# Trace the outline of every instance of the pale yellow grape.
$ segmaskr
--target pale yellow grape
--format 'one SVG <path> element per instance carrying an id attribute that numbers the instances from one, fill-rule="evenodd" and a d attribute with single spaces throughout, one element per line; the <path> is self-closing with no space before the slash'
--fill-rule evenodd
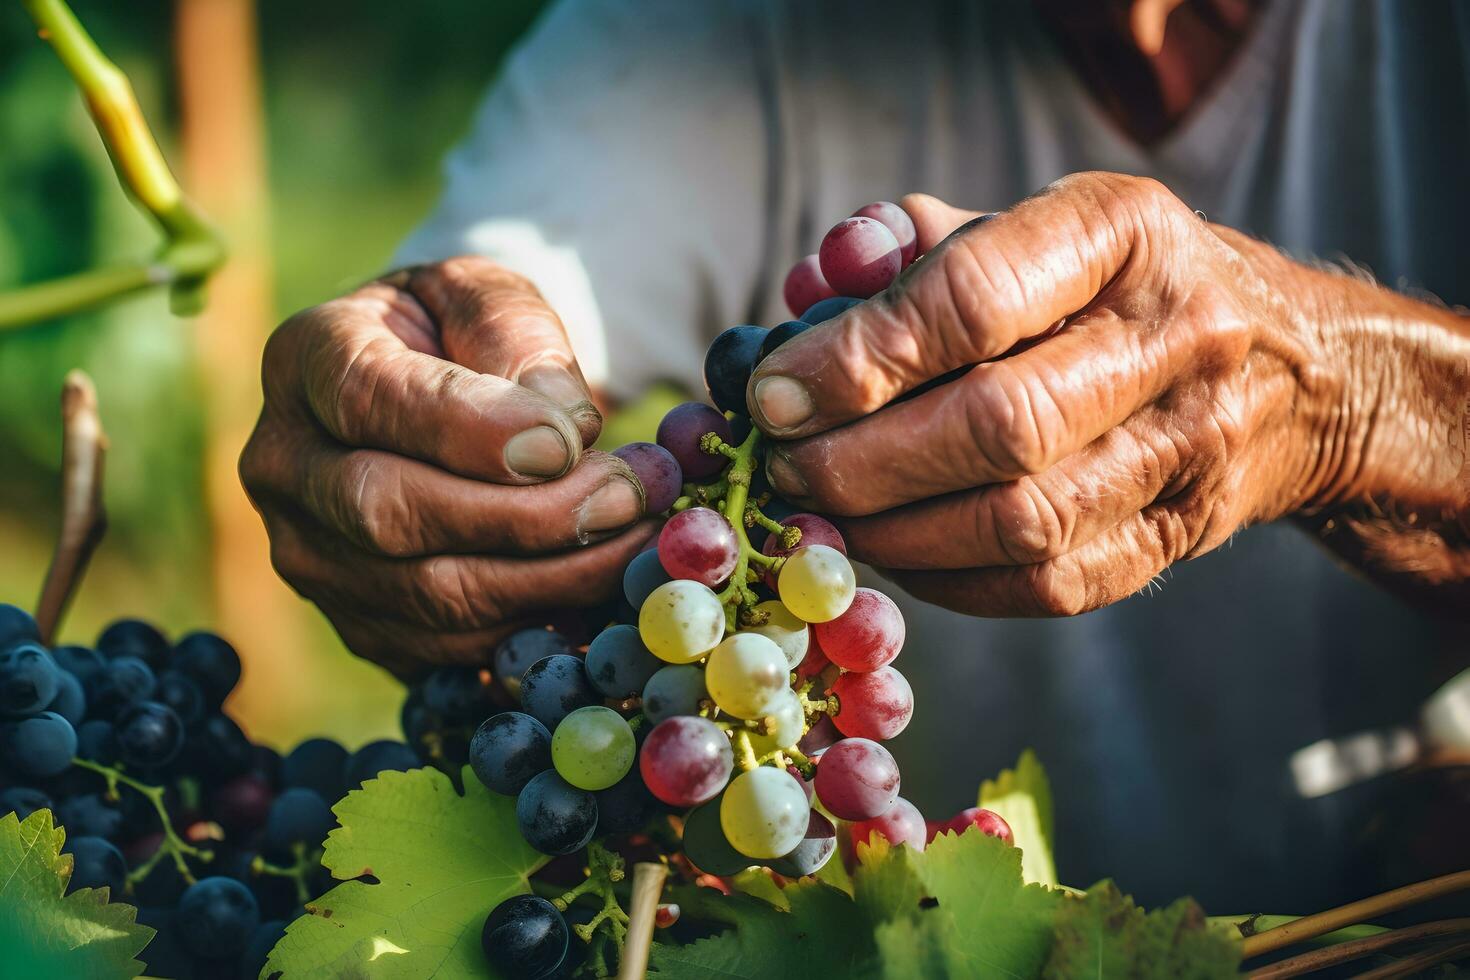
<path id="1" fill-rule="evenodd" d="M 767 734 L 750 734 L 752 746 L 757 755 L 764 755 L 774 750 L 788 748 L 796 744 L 804 734 L 804 713 L 800 699 L 796 692 L 788 687 L 778 697 L 776 703 L 761 719 L 767 724 Z"/>
<path id="2" fill-rule="evenodd" d="M 759 860 L 771 860 L 788 854 L 804 839 L 810 820 L 809 805 L 801 785 L 784 769 L 761 766 L 737 776 L 725 790 L 720 807 L 721 826 L 729 843 L 741 854 Z"/>
<path id="3" fill-rule="evenodd" d="M 793 670 L 802 662 L 807 653 L 810 640 L 807 624 L 793 614 L 778 600 L 763 601 L 754 607 L 755 614 L 765 614 L 766 622 L 761 625 L 749 627 L 747 631 L 761 634 L 773 640 L 782 650 L 789 668 Z"/>
<path id="4" fill-rule="evenodd" d="M 661 585 L 648 596 L 639 610 L 639 633 L 644 643 L 655 656 L 667 662 L 677 664 L 691 663 L 705 657 L 720 641 L 726 625 L 724 609 L 714 592 L 703 584 L 689 580 L 674 580 Z"/>
<path id="5" fill-rule="evenodd" d="M 786 558 L 779 574 L 778 591 L 781 601 L 790 612 L 806 623 L 822 623 L 835 619 L 847 610 L 853 600 L 856 589 L 855 575 L 847 558 L 835 549 L 824 545 L 813 545 L 799 549 Z"/>
<path id="6" fill-rule="evenodd" d="M 781 649 L 767 637 L 749 632 L 742 632 L 725 638 L 710 654 L 705 669 L 705 681 L 708 692 L 720 709 L 738 718 L 753 719 L 761 717 L 775 707 L 780 693 L 789 690 L 789 669 Z"/>

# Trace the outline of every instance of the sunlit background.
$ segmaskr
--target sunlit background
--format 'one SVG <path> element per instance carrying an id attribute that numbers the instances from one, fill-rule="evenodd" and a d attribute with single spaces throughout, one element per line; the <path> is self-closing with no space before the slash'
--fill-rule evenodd
<path id="1" fill-rule="evenodd" d="M 278 319 L 376 274 L 436 194 L 439 159 L 460 132 L 505 51 L 534 19 L 540 0 L 309 3 L 239 0 L 115 3 L 81 0 L 72 7 L 105 52 L 130 76 L 145 114 L 184 187 L 224 229 L 234 251 L 203 318 L 184 322 L 171 316 L 161 293 L 0 336 L 0 600 L 34 606 L 59 520 L 60 382 L 69 368 L 82 367 L 94 377 L 111 443 L 105 488 L 111 528 L 60 634 L 63 641 L 89 643 L 107 621 L 125 614 L 150 619 L 172 634 L 210 625 L 239 646 L 246 668 L 230 709 L 252 738 L 281 747 L 313 733 L 330 733 L 350 746 L 396 730 L 401 688 L 390 677 L 349 655 L 320 616 L 273 575 L 263 531 L 234 475 L 234 462 L 259 408 L 259 348 Z M 158 234 L 124 196 L 72 82 L 18 3 L 0 5 L 0 289 L 149 254 Z"/>

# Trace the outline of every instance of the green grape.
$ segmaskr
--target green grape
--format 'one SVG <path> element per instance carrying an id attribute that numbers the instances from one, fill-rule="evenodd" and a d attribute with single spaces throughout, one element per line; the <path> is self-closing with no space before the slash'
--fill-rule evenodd
<path id="1" fill-rule="evenodd" d="M 725 628 L 725 611 L 716 594 L 703 584 L 689 580 L 674 580 L 659 586 L 647 597 L 639 611 L 639 631 L 644 643 L 653 654 L 664 661 L 675 664 L 690 663 L 703 658 L 719 643 Z"/>
<path id="2" fill-rule="evenodd" d="M 769 860 L 783 856 L 793 850 L 804 838 L 809 822 L 809 805 L 803 789 L 792 776 L 783 769 L 761 766 L 737 776 L 725 790 L 720 809 L 721 826 L 729 843 L 740 853 L 758 860 Z"/>
<path id="3" fill-rule="evenodd" d="M 775 642 L 785 656 L 788 668 L 794 670 L 806 656 L 810 640 L 807 624 L 793 614 L 778 600 L 773 599 L 760 603 L 753 608 L 757 614 L 765 613 L 766 621 L 761 625 L 750 627 L 748 631 L 763 635 Z"/>
<path id="4" fill-rule="evenodd" d="M 801 620 L 808 623 L 822 623 L 835 619 L 848 609 L 854 598 L 856 587 L 855 574 L 845 556 L 835 549 L 824 545 L 813 545 L 799 549 L 786 558 L 778 578 L 778 590 L 782 604 Z"/>
<path id="5" fill-rule="evenodd" d="M 804 724 L 805 719 L 801 701 L 795 691 L 787 687 L 778 697 L 776 703 L 763 717 L 767 727 L 766 734 L 751 734 L 752 746 L 757 755 L 764 755 L 774 750 L 787 748 L 796 744 L 805 733 Z"/>
<path id="6" fill-rule="evenodd" d="M 613 709 L 595 705 L 580 708 L 570 713 L 558 724 L 552 737 L 551 751 L 553 764 L 558 774 L 568 783 L 582 790 L 597 791 L 611 787 L 623 778 L 631 769 L 636 752 L 634 735 L 626 720 Z"/>
<path id="7" fill-rule="evenodd" d="M 762 717 L 772 709 L 782 691 L 789 691 L 789 669 L 782 651 L 772 640 L 755 633 L 745 632 L 728 637 L 711 652 L 705 670 L 706 685 L 711 696 L 720 709 L 738 718 L 751 719 Z"/>

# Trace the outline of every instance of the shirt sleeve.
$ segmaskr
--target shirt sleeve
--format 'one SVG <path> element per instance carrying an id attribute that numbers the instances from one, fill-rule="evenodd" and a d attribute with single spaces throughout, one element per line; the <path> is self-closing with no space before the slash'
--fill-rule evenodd
<path id="1" fill-rule="evenodd" d="M 562 317 L 588 381 L 619 397 L 631 397 L 650 382 L 666 378 L 697 385 L 703 348 L 716 326 L 737 323 L 749 310 L 760 261 L 767 145 L 760 91 L 757 29 L 739 3 L 669 0 L 562 0 L 549 10 L 512 54 L 477 113 L 471 131 L 446 160 L 444 193 L 433 212 L 400 248 L 397 263 L 425 262 L 467 252 L 493 257 L 531 279 Z"/>

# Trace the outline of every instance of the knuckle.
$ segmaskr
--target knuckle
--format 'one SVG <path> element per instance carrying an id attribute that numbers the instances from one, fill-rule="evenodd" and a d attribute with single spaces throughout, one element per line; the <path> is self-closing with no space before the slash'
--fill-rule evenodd
<path id="1" fill-rule="evenodd" d="M 413 519 L 399 485 L 385 485 L 386 475 L 366 454 L 353 453 L 343 462 L 337 494 L 337 506 L 341 508 L 340 526 L 353 529 L 360 544 L 369 550 L 388 557 L 409 557 L 414 551 L 409 530 Z"/>
<path id="2" fill-rule="evenodd" d="M 1070 563 L 1050 562 L 1037 566 L 1023 577 L 1023 584 L 1032 605 L 1044 615 L 1055 617 L 1069 617 L 1078 615 L 1088 610 L 1087 589 L 1083 576 L 1078 568 Z"/>
<path id="3" fill-rule="evenodd" d="M 1024 383 L 1007 374 L 984 370 L 983 366 L 971 374 L 971 396 L 966 403 L 966 421 L 970 443 L 975 446 L 991 469 L 1003 479 L 1013 479 L 1043 471 L 1048 463 L 1049 451 L 1045 437 L 1045 429 L 1038 417 L 1039 403 Z"/>
<path id="4" fill-rule="evenodd" d="M 423 621 L 451 631 L 464 632 L 496 624 L 504 619 L 495 575 L 484 571 L 478 574 L 472 572 L 467 561 L 450 556 L 436 556 L 420 563 L 411 577 L 409 603 Z"/>
<path id="5" fill-rule="evenodd" d="M 1035 564 L 1061 556 L 1070 550 L 1070 540 L 1075 521 L 1048 498 L 1036 481 L 1024 478 L 997 488 L 989 492 L 989 526 L 979 530 L 992 534 L 1000 547 L 1009 558 L 1018 564 Z"/>

